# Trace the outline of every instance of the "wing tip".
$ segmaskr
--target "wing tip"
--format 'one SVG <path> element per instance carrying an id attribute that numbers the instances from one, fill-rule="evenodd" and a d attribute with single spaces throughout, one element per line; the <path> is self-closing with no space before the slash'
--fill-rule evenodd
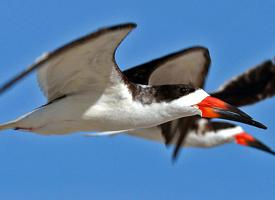
<path id="1" fill-rule="evenodd" d="M 210 53 L 208 48 L 201 45 L 196 45 L 182 50 L 175 53 L 181 54 L 185 54 L 189 52 L 196 51 L 202 51 L 203 56 L 205 57 L 206 62 L 205 64 L 207 68 L 208 66 L 208 69 L 211 63 L 211 58 Z"/>
<path id="2" fill-rule="evenodd" d="M 98 31 L 107 31 L 116 30 L 121 29 L 119 30 L 124 29 L 133 29 L 137 27 L 137 24 L 132 22 L 127 22 L 129 23 L 123 23 L 110 26 L 107 26 L 99 29 Z"/>

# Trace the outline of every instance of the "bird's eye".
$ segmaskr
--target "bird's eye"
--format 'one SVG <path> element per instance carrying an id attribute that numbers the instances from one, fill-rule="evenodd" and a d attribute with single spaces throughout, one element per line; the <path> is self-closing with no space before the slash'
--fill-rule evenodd
<path id="1" fill-rule="evenodd" d="M 180 92 L 185 94 L 186 93 L 189 91 L 188 88 L 180 88 Z"/>

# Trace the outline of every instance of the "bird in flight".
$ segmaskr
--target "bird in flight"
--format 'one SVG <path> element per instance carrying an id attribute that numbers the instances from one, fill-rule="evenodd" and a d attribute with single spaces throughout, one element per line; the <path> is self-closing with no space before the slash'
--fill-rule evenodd
<path id="1" fill-rule="evenodd" d="M 138 137 L 150 140 L 158 141 L 167 145 L 172 144 L 176 146 L 173 156 L 174 160 L 178 154 L 181 147 L 211 147 L 235 141 L 237 144 L 254 147 L 270 153 L 275 154 L 270 148 L 249 134 L 244 131 L 241 127 L 228 122 L 216 122 L 212 120 L 201 118 L 196 116 L 185 118 L 181 118 L 153 127 L 145 129 L 139 129 L 128 131 L 127 134 Z M 207 77 L 211 62 L 209 53 L 207 49 L 203 47 L 192 47 L 151 61 L 128 69 L 123 72 L 126 77 L 131 81 L 137 84 L 162 85 L 165 84 L 188 84 L 197 87 L 203 88 Z M 275 93 L 275 64 L 272 60 L 268 60 L 250 69 L 244 73 L 232 79 L 222 86 L 210 95 L 219 98 L 235 106 L 244 106 L 256 103 L 267 98 L 272 97 Z M 107 133 L 89 134 L 89 136 L 112 135 L 119 134 L 119 132 L 111 132 Z"/>
<path id="2" fill-rule="evenodd" d="M 199 87 L 180 83 L 170 84 L 168 83 L 151 85 L 151 84 L 136 83 L 129 77 L 121 72 L 115 61 L 115 51 L 121 42 L 136 25 L 131 23 L 128 23 L 101 29 L 95 32 L 74 41 L 50 53 L 46 54 L 23 72 L 2 86 L 0 88 L 0 94 L 2 94 L 20 80 L 25 77 L 34 70 L 38 70 L 38 81 L 40 86 L 48 101 L 46 104 L 10 122 L 0 125 L 0 130 L 10 129 L 23 130 L 43 134 L 67 134 L 80 131 L 87 132 L 93 131 L 100 132 L 108 131 L 123 132 L 137 129 L 153 127 L 180 118 L 190 116 L 199 116 L 209 118 L 221 118 L 241 122 L 260 128 L 267 129 L 264 125 L 254 120 L 247 114 L 235 107 L 217 98 L 212 97 Z M 158 79 L 158 74 L 156 74 L 154 79 Z M 183 71 L 182 76 L 188 75 Z"/>

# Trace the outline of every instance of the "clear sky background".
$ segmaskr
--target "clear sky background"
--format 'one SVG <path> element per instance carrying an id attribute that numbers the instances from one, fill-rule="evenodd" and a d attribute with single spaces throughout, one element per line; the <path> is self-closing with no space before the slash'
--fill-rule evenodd
<path id="1" fill-rule="evenodd" d="M 14 131 L 5 131 L 0 134 L 0 199 L 10 200 L 25 199 L 31 200 L 66 199 L 94 199 L 98 200 L 113 199 L 124 200 L 179 199 L 198 200 L 205 199 L 218 200 L 237 199 L 264 200 L 275 199 L 275 157 L 260 151 L 231 144 L 211 149 L 184 149 L 181 153 L 180 159 L 173 165 L 171 161 L 171 149 L 166 149 L 163 145 L 125 136 L 110 138 L 86 138 L 78 134 L 66 136 L 49 137 Z M 95 30 L 100 27 L 125 22 L 136 22 L 138 26 L 121 45 L 116 55 L 117 61 L 122 69 L 138 64 L 193 45 L 203 45 L 209 48 L 213 61 L 206 87 L 207 91 L 213 91 L 226 80 L 275 55 L 275 0 L 240 0 L 222 1 L 218 0 L 162 1 L 137 0 L 95 1 L 87 0 L 67 1 L 49 0 L 45 1 L 29 0 L 0 1 L 0 84 L 33 62 L 33 60 L 43 52 L 51 50 L 80 36 Z M 32 75 L 0 98 L 0 122 L 12 119 L 44 103 L 45 100 L 36 83 L 35 75 Z M 267 125 L 270 128 L 266 131 L 244 125 L 245 130 L 275 149 L 274 98 L 243 109 L 254 117 Z"/>

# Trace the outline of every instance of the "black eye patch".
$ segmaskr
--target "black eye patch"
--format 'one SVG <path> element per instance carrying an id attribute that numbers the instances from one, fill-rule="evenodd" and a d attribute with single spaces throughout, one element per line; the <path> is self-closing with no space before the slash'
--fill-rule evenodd
<path id="1" fill-rule="evenodd" d="M 152 86 L 150 89 L 152 93 L 155 98 L 155 101 L 160 102 L 164 101 L 167 102 L 175 100 L 191 93 L 195 91 L 197 89 L 189 85 L 178 84 L 180 85 L 166 85 Z"/>
<path id="2" fill-rule="evenodd" d="M 195 88 L 192 87 L 187 85 L 185 86 L 186 85 L 182 86 L 178 86 L 181 88 L 179 88 L 181 95 L 186 95 L 195 91 Z"/>

